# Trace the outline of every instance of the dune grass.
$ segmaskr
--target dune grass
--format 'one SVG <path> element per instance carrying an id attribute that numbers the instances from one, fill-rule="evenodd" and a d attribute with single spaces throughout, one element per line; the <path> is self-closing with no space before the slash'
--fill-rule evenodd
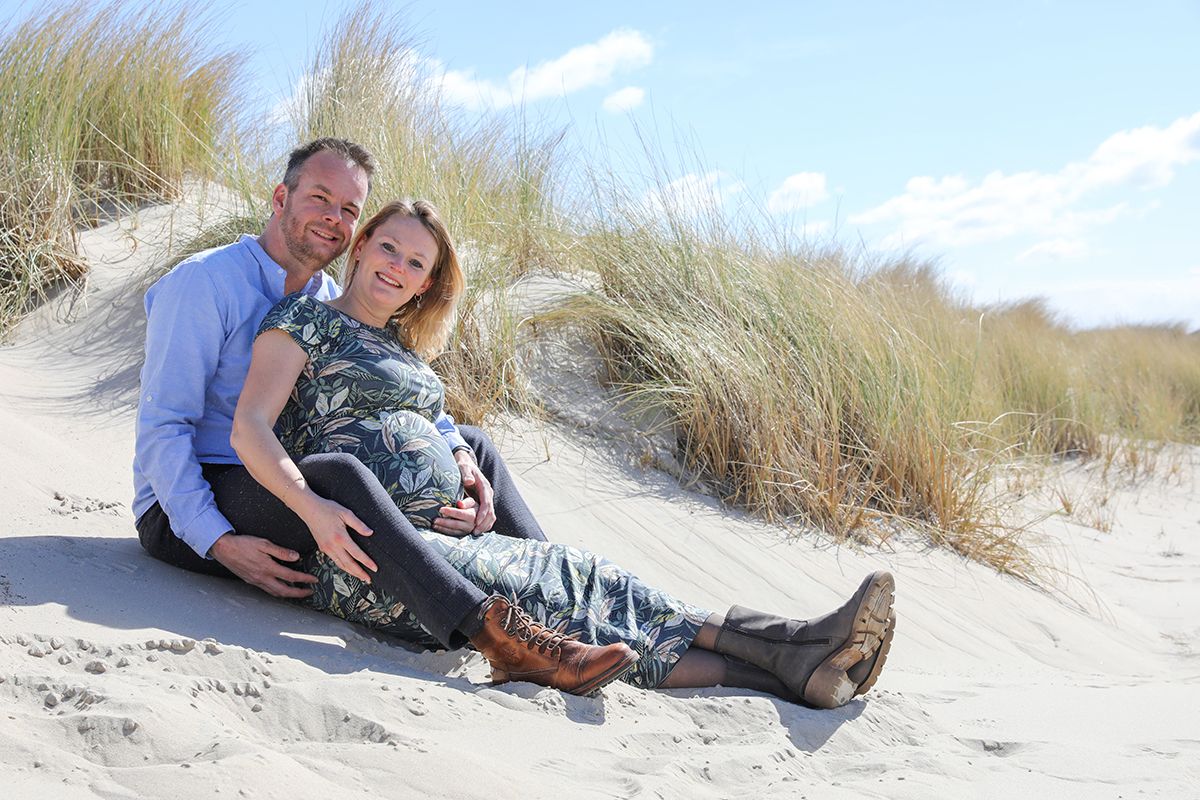
<path id="1" fill-rule="evenodd" d="M 210 50 L 213 13 L 202 13 L 198 2 L 138 10 L 123 2 L 100 4 L 83 1 L 35 6 L 0 28 L 0 179 L 0 333 L 4 332 L 53 285 L 81 280 L 87 267 L 76 255 L 76 230 L 101 214 L 142 202 L 177 198 L 184 177 L 211 175 L 212 155 L 234 130 L 244 99 L 239 89 L 241 57 L 234 52 Z"/>
<path id="2" fill-rule="evenodd" d="M 549 317 L 591 327 L 605 350 L 612 385 L 631 402 L 666 410 L 675 423 L 679 447 L 687 466 L 714 483 L 722 497 L 771 519 L 811 521 L 836 535 L 886 539 L 898 518 L 925 531 L 931 540 L 1016 575 L 1032 579 L 1041 567 L 1003 511 L 1008 500 L 998 488 L 993 468 L 1028 456 L 1102 458 L 1106 466 L 1146 469 L 1163 441 L 1200 442 L 1199 338 L 1171 325 L 1073 332 L 1036 300 L 995 307 L 976 307 L 954 294 L 932 266 L 901 257 L 871 264 L 835 245 L 779 245 L 782 239 L 730 221 L 716 208 L 696 208 L 692 200 L 655 194 L 655 217 L 623 187 L 606 184 L 597 191 L 596 225 L 577 238 L 577 265 L 600 276 L 600 287 Z"/>
<path id="3" fill-rule="evenodd" d="M 394 197 L 424 198 L 437 206 L 463 248 L 462 260 L 469 288 L 459 307 L 459 324 L 448 349 L 435 364 L 447 382 L 449 411 L 464 422 L 479 422 L 500 408 L 517 409 L 529 407 L 515 362 L 517 321 L 509 309 L 507 288 L 525 272 L 551 265 L 560 230 L 552 197 L 561 131 L 540 131 L 517 115 L 485 115 L 474 119 L 444 104 L 432 74 L 417 53 L 416 42 L 402 17 L 382 3 L 366 2 L 342 16 L 317 49 L 288 107 L 294 142 L 308 141 L 319 136 L 341 136 L 365 145 L 379 161 L 366 214 Z"/>
<path id="4" fill-rule="evenodd" d="M 607 366 L 609 384 L 623 401 L 666 412 L 684 469 L 726 500 L 775 521 L 814 523 L 837 537 L 879 541 L 902 528 L 921 530 L 929 540 L 1028 580 L 1041 566 L 1004 512 L 1007 498 L 995 468 L 1026 456 L 1097 458 L 1108 468 L 1146 470 L 1163 441 L 1200 442 L 1200 338 L 1172 325 L 1072 332 L 1038 300 L 981 308 L 958 296 L 930 265 L 905 257 L 872 260 L 836 244 L 797 241 L 762 214 L 733 217 L 672 191 L 673 162 L 650 147 L 633 175 L 649 176 L 650 189 L 574 159 L 565 150 L 564 131 L 539 129 L 519 113 L 466 115 L 447 105 L 404 20 L 380 3 L 365 2 L 345 13 L 319 45 L 287 109 L 289 144 L 331 134 L 362 142 L 380 162 L 368 211 L 394 197 L 422 197 L 439 206 L 459 243 L 470 286 L 451 347 L 434 364 L 447 382 L 449 410 L 463 421 L 481 422 L 501 410 L 533 411 L 518 359 L 523 326 L 508 291 L 526 275 L 549 272 L 582 276 L 591 287 L 537 317 L 540 331 L 558 324 L 590 330 Z M 0 179 L 0 322 L 32 301 L 47 284 L 83 274 L 71 240 L 86 199 L 171 199 L 184 176 L 209 174 L 213 153 L 242 113 L 235 56 L 206 51 L 190 5 L 130 21 L 120 6 L 79 4 L 40 13 L 4 31 L 0 46 L 0 100 L 20 112 L 0 121 L 4 141 Z M 245 149 L 228 153 L 222 163 L 237 165 L 247 203 L 189 247 L 211 247 L 260 226 L 268 190 L 283 166 Z"/>

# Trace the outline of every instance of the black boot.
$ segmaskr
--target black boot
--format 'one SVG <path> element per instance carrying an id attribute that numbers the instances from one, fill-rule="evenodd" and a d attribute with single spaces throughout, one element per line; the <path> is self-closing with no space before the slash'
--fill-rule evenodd
<path id="1" fill-rule="evenodd" d="M 734 656 L 770 672 L 807 703 L 820 708 L 834 708 L 844 704 L 873 685 L 884 662 L 894 628 L 894 579 L 889 572 L 880 571 L 868 575 L 853 596 L 837 610 L 810 620 L 793 620 L 735 606 L 730 609 L 716 639 L 714 650 Z M 854 668 L 866 661 L 870 666 Z"/>

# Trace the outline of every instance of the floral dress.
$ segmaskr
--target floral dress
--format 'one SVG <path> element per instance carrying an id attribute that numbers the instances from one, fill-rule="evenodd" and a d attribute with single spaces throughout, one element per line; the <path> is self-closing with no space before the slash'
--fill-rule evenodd
<path id="1" fill-rule="evenodd" d="M 487 594 L 501 594 L 547 626 L 591 644 L 627 643 L 641 658 L 623 680 L 651 689 L 665 679 L 710 613 L 644 584 L 629 572 L 592 553 L 555 543 L 485 534 L 460 538 L 438 534 L 430 529 L 440 507 L 452 504 L 463 496 L 460 474 L 448 445 L 433 423 L 442 410 L 444 389 L 434 372 L 412 351 L 402 346 L 390 330 L 368 326 L 305 294 L 284 297 L 264 318 L 258 333 L 277 328 L 289 334 L 307 354 L 306 364 L 275 428 L 287 452 L 297 459 L 315 453 L 340 452 L 352 454 L 371 470 L 426 541 L 460 573 Z M 306 556 L 300 568 L 319 578 L 306 605 L 428 647 L 441 646 L 397 600 L 341 570 L 319 550 Z"/>

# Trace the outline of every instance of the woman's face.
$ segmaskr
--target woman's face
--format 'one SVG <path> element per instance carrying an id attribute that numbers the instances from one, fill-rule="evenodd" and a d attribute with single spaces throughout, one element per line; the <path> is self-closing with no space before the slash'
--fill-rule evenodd
<path id="1" fill-rule="evenodd" d="M 433 268 L 439 254 L 436 240 L 418 219 L 394 215 L 383 223 L 368 237 L 363 240 L 351 255 L 359 263 L 348 291 L 354 293 L 356 300 L 388 317 L 405 305 L 416 295 L 423 294 L 433 282 Z"/>

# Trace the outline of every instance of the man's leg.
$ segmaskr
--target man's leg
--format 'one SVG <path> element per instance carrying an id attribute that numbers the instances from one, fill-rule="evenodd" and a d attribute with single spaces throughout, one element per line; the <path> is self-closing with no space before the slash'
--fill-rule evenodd
<path id="1" fill-rule="evenodd" d="M 461 424 L 458 428 L 466 443 L 472 447 L 481 471 L 493 487 L 496 518 L 493 531 L 505 536 L 546 541 L 547 538 L 517 489 L 509 471 L 493 442 L 481 429 Z"/>
<path id="2" fill-rule="evenodd" d="M 194 572 L 229 578 L 236 577 L 218 561 L 201 557 L 172 531 L 168 517 L 159 504 L 155 503 L 135 523 L 141 545 L 153 557 L 171 565 Z"/>
<path id="3" fill-rule="evenodd" d="M 317 454 L 300 460 L 297 464 L 313 491 L 350 509 L 375 532 L 367 538 L 351 533 L 358 544 L 380 567 L 372 580 L 406 606 L 434 636 L 448 646 L 456 629 L 472 636 L 477 628 L 476 616 L 487 596 L 446 563 L 425 541 L 394 504 L 373 473 L 352 456 L 344 454 Z M 305 523 L 239 465 L 204 465 L 204 469 L 218 507 L 237 533 L 261 537 L 305 555 L 317 547 Z M 156 504 L 137 521 L 142 544 L 153 557 L 192 571 L 229 577 L 230 573 L 217 561 L 200 557 L 170 530 L 165 514 Z"/>

